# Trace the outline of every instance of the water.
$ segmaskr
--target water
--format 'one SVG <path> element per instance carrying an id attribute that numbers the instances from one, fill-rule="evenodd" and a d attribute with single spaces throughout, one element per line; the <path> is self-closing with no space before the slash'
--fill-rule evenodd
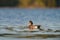
<path id="1" fill-rule="evenodd" d="M 41 39 L 38 38 L 34 38 L 36 39 L 32 38 L 31 39 L 29 38 L 5 38 L 7 37 L 3 38 L 5 37 L 0 37 L 0 40 L 60 40 L 60 38 L 49 38 L 45 39 L 39 38 Z"/>
<path id="2" fill-rule="evenodd" d="M 60 40 L 60 38 L 16 38 L 4 37 L 0 37 L 0 40 Z"/>
<path id="3" fill-rule="evenodd" d="M 43 29 L 47 30 L 47 29 L 60 30 L 60 8 L 58 9 L 58 8 L 53 8 L 53 9 L 46 8 L 46 9 L 41 9 L 41 8 L 40 9 L 23 9 L 23 8 L 0 8 L 0 34 L 2 34 L 2 33 L 10 33 L 10 34 L 13 33 L 13 34 L 17 34 L 17 32 L 14 31 L 12 31 L 12 28 L 14 28 L 14 29 L 22 29 L 27 26 L 29 20 L 32 20 L 34 22 L 34 24 L 42 25 L 42 27 Z M 21 38 L 21 37 L 20 37 L 21 35 L 20 34 L 21 32 L 20 33 L 18 32 L 19 35 L 13 35 L 13 37 L 9 35 L 6 36 L 0 36 L 0 40 L 59 40 L 60 39 L 60 36 L 59 37 L 53 37 L 51 36 L 53 38 L 50 38 L 49 35 L 48 38 L 42 38 L 40 36 L 32 37 L 32 38 L 24 38 L 24 37 Z M 9 30 L 6 30 L 7 27 L 11 28 Z M 55 32 L 50 32 L 51 34 Z M 15 36 L 18 36 L 18 38 L 15 37 Z M 26 33 L 22 33 L 27 35 Z M 59 34 L 60 32 L 56 33 Z M 40 33 L 37 33 L 40 34 Z M 49 33 L 46 33 L 49 34 Z M 10 30 L 10 31 L 9 30 Z M 44 32 L 43 32 L 44 33 Z M 28 33 L 29 34 L 29 33 Z M 35 33 L 36 34 L 36 33 Z M 20 35 L 20 36 L 19 36 Z M 11 38 L 12 37 L 12 38 Z M 14 37 L 15 37 L 15 38 Z"/>

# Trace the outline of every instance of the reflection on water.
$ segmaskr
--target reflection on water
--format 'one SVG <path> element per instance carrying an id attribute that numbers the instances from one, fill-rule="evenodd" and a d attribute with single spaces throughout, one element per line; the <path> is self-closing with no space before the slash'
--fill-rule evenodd
<path id="1" fill-rule="evenodd" d="M 6 40 L 20 40 L 18 39 L 23 40 L 29 40 L 27 39 L 32 40 L 40 40 L 38 39 L 45 40 L 51 40 L 49 39 L 53 40 L 56 39 L 54 40 L 59 40 L 60 38 L 60 32 L 56 32 L 50 31 L 52 32 L 40 31 L 41 30 L 37 31 L 31 31 L 33 32 L 27 31 L 22 31 L 20 28 L 20 32 L 18 31 L 6 29 L 0 29 L 0 40 L 3 40 L 1 39 Z"/>

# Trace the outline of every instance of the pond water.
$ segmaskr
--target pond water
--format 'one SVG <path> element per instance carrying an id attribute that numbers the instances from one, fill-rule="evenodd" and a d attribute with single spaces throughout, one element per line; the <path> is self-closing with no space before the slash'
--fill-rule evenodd
<path id="1" fill-rule="evenodd" d="M 9 30 L 5 30 L 5 28 L 7 28 L 7 27 L 12 27 L 10 28 L 11 29 L 11 28 L 21 29 L 27 26 L 29 20 L 32 20 L 34 22 L 34 24 L 37 24 L 37 25 L 42 25 L 42 28 L 46 30 L 47 29 L 49 28 L 54 30 L 60 30 L 60 8 L 59 9 L 57 8 L 50 9 L 50 8 L 44 8 L 44 9 L 39 8 L 39 9 L 23 9 L 23 8 L 0 8 L 0 34 L 8 32 L 7 33 L 12 33 Z M 16 37 L 14 38 L 14 36 L 13 37 L 10 36 L 9 38 L 8 36 L 0 36 L 0 40 L 59 40 L 60 39 L 60 36 L 55 36 L 55 37 L 53 37 L 51 36 L 51 38 L 49 36 L 47 38 L 42 38 L 40 36 L 32 37 L 31 38 L 25 38 L 25 37 L 23 37 L 21 38 L 21 37 L 16 38 Z M 13 33 L 16 33 L 14 30 Z M 50 33 L 52 33 L 51 31 Z M 59 34 L 60 32 L 58 33 Z M 2 29 L 3 29 L 3 30 Z M 39 34 L 39 33 L 38 33 Z M 26 35 L 27 35 L 27 34 Z M 15 35 L 16 36 L 16 35 Z M 17 36 L 18 36 L 18 35 Z"/>

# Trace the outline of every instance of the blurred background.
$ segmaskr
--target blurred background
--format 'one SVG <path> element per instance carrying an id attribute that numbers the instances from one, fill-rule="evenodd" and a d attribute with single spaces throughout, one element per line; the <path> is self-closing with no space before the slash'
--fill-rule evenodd
<path id="1" fill-rule="evenodd" d="M 27 8 L 31 8 L 38 7 L 36 8 L 45 7 L 54 7 L 52 8 L 56 7 L 60 7 L 60 0 L 0 0 L 0 7 L 16 7 Z"/>

